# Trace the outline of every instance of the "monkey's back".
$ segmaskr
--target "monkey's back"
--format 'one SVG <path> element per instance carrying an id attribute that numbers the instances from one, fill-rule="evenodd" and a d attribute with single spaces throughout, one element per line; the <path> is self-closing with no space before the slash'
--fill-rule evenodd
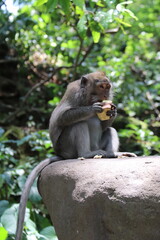
<path id="1" fill-rule="evenodd" d="M 79 96 L 80 92 L 80 80 L 76 80 L 76 81 L 69 83 L 62 99 L 55 109 L 52 112 L 49 124 L 49 131 L 50 137 L 52 141 L 53 147 L 56 148 L 57 143 L 63 129 L 59 121 L 59 119 L 63 114 L 65 112 L 73 107 L 77 106 L 78 104 L 77 100 L 75 100 L 79 98 L 78 94 Z"/>

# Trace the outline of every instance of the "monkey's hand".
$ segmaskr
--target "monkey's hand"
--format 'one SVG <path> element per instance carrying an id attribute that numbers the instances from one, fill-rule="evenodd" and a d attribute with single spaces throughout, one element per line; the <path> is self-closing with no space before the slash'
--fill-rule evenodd
<path id="1" fill-rule="evenodd" d="M 111 106 L 111 110 L 107 111 L 106 115 L 109 116 L 111 117 L 109 118 L 115 117 L 117 115 L 117 111 L 116 107 L 112 102 Z"/>
<path id="2" fill-rule="evenodd" d="M 99 102 L 97 102 L 92 105 L 93 111 L 97 112 L 95 113 L 99 113 L 103 112 L 103 108 L 101 107 L 103 107 L 103 103 Z"/>

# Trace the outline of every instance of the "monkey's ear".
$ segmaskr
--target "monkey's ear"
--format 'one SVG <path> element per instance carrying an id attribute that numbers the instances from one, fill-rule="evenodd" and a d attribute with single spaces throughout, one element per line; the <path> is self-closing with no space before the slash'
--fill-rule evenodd
<path id="1" fill-rule="evenodd" d="M 81 78 L 81 88 L 83 88 L 87 85 L 88 81 L 87 77 L 83 76 Z"/>

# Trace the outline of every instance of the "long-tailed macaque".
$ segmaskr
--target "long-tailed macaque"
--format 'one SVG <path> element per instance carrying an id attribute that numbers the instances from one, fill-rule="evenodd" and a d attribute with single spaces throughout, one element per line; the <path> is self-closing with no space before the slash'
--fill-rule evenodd
<path id="1" fill-rule="evenodd" d="M 117 133 L 117 131 L 113 128 L 111 126 L 116 116 L 117 112 L 115 107 L 107 113 L 110 117 L 110 120 L 102 121 L 98 118 L 97 113 L 102 112 L 103 100 L 111 100 L 113 95 L 112 92 L 112 85 L 110 81 L 103 72 L 95 72 L 82 76 L 80 80 L 75 81 L 69 84 L 65 93 L 59 105 L 55 109 L 52 114 L 49 127 L 50 137 L 52 141 L 56 154 L 61 157 L 65 159 L 70 159 L 79 157 L 90 158 L 98 155 L 109 158 L 116 157 L 120 155 L 131 156 L 135 156 L 135 154 L 129 153 L 118 153 L 119 143 L 119 139 Z"/>
<path id="2" fill-rule="evenodd" d="M 97 155 L 103 157 L 117 157 L 120 155 L 124 156 L 135 157 L 136 155 L 132 153 L 118 153 L 119 143 L 119 139 L 116 130 L 111 126 L 116 116 L 116 107 L 110 108 L 112 109 L 106 113 L 110 116 L 110 120 L 102 121 L 98 118 L 97 113 L 103 112 L 103 100 L 112 100 L 112 85 L 109 79 L 101 72 L 95 72 L 82 76 L 80 80 L 75 81 L 69 84 L 65 93 L 60 103 L 53 112 L 50 120 L 49 129 L 51 139 L 57 156 L 43 161 L 34 168 L 27 179 L 26 183 L 21 196 L 18 218 L 17 225 L 16 236 L 15 240 L 21 240 L 25 213 L 26 204 L 31 186 L 38 175 L 44 167 L 53 162 L 65 159 L 71 159 L 80 157 L 91 158 Z"/>

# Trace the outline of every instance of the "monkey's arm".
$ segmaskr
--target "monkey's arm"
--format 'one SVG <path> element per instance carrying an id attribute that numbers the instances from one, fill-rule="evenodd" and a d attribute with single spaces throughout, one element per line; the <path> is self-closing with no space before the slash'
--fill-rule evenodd
<path id="1" fill-rule="evenodd" d="M 61 115 L 59 116 L 58 120 L 58 124 L 61 126 L 65 126 L 73 124 L 77 122 L 83 121 L 90 118 L 94 116 L 96 112 L 101 112 L 102 110 L 102 108 L 100 104 L 99 103 L 95 103 L 91 106 L 85 106 L 72 108 L 66 111 Z"/>
<path id="2" fill-rule="evenodd" d="M 25 215 L 26 205 L 29 195 L 30 190 L 32 185 L 34 181 L 38 175 L 42 170 L 45 167 L 51 163 L 54 162 L 62 160 L 60 157 L 56 156 L 55 157 L 49 158 L 46 159 L 39 163 L 31 172 L 27 179 L 21 196 L 19 208 L 17 224 L 16 235 L 15 240 L 21 240 L 22 236 L 23 228 L 24 219 Z"/>

